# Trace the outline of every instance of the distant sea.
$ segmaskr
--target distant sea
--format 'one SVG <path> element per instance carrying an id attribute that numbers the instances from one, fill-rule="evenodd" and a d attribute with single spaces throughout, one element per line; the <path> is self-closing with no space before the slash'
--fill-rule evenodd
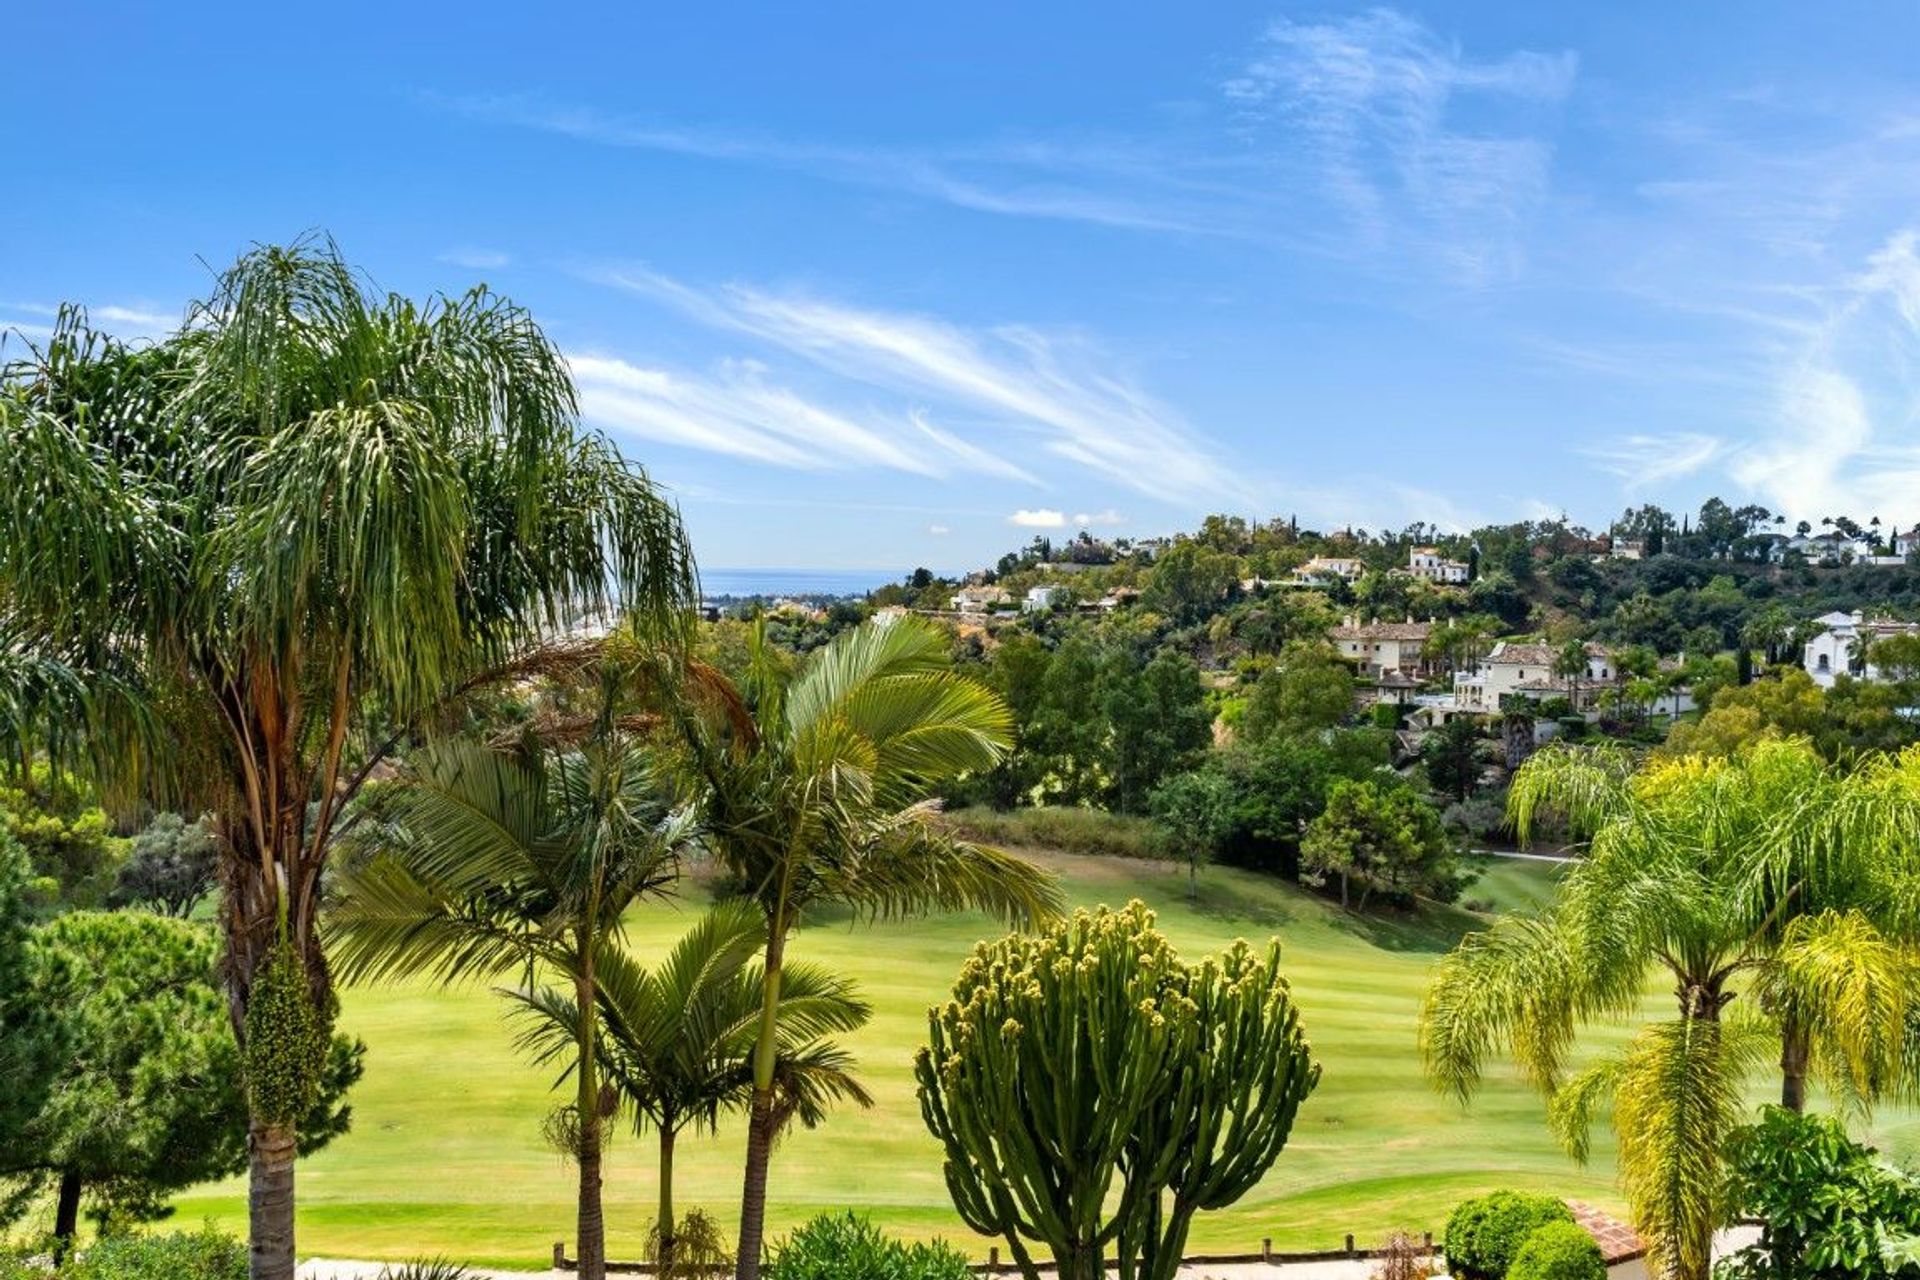
<path id="1" fill-rule="evenodd" d="M 894 572 L 878 569 L 855 570 L 756 568 L 701 568 L 700 579 L 703 593 L 707 598 L 765 596 L 859 596 L 888 583 L 901 581 L 908 575 L 906 570 Z"/>

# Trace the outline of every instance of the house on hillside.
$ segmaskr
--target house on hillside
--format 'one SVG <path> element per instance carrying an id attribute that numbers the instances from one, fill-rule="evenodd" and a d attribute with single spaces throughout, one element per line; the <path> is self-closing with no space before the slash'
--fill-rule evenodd
<path id="1" fill-rule="evenodd" d="M 1636 561 L 1644 559 L 1646 554 L 1645 540 L 1613 537 L 1608 552 L 1610 558 Z"/>
<path id="2" fill-rule="evenodd" d="M 1065 596 L 1066 588 L 1055 585 L 1036 585 L 1028 589 L 1021 605 L 1022 613 L 1037 613 L 1051 611 L 1059 600 Z"/>
<path id="3" fill-rule="evenodd" d="M 1850 613 L 1835 611 L 1814 620 L 1819 631 L 1806 642 L 1803 659 L 1804 668 L 1815 682 L 1823 687 L 1831 687 L 1842 672 L 1859 679 L 1878 681 L 1885 678 L 1883 673 L 1869 661 L 1868 654 L 1873 644 L 1882 639 L 1899 635 L 1920 635 L 1920 624 L 1886 619 L 1868 620 L 1859 610 Z"/>
<path id="4" fill-rule="evenodd" d="M 1416 578 L 1443 584 L 1465 584 L 1468 580 L 1470 568 L 1467 563 L 1443 557 L 1435 547 L 1411 547 L 1409 554 L 1408 572 Z"/>
<path id="5" fill-rule="evenodd" d="M 963 615 L 984 615 L 992 611 L 998 606 L 1009 603 L 1012 597 L 1005 589 L 993 586 L 968 586 L 952 594 L 949 603 L 951 611 Z"/>
<path id="6" fill-rule="evenodd" d="M 1561 648 L 1552 644 L 1502 641 L 1471 671 L 1456 673 L 1454 680 L 1454 705 L 1457 710 L 1486 714 L 1499 713 L 1507 696 L 1519 695 L 1539 700 L 1564 696 L 1582 713 L 1595 708 L 1600 691 L 1616 686 L 1622 680 L 1612 652 L 1600 644 L 1586 644 L 1586 671 L 1571 678 L 1556 673 Z"/>
<path id="7" fill-rule="evenodd" d="M 1416 623 L 1410 619 L 1403 623 L 1374 622 L 1361 624 L 1349 615 L 1340 626 L 1329 629 L 1328 638 L 1340 656 L 1353 663 L 1364 674 L 1379 678 L 1390 672 L 1411 676 L 1423 674 L 1428 670 L 1425 651 L 1432 628 L 1431 623 Z"/>
<path id="8" fill-rule="evenodd" d="M 1904 532 L 1895 532 L 1892 538 L 1893 548 L 1896 555 L 1904 558 L 1920 552 L 1920 524 L 1916 524 L 1913 528 Z"/>
<path id="9" fill-rule="evenodd" d="M 1335 580 L 1354 581 L 1360 578 L 1366 570 L 1365 562 L 1356 558 L 1344 557 L 1315 557 L 1294 570 L 1293 578 L 1296 584 L 1310 586 L 1325 585 Z"/>

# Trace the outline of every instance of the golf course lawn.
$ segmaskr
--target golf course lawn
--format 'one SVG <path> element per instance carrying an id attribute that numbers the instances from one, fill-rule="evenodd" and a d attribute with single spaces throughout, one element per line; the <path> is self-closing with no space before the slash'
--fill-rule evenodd
<path id="1" fill-rule="evenodd" d="M 1278 937 L 1323 1077 L 1270 1176 L 1233 1207 L 1195 1220 L 1194 1249 L 1248 1251 L 1270 1236 L 1277 1248 L 1337 1247 L 1346 1232 L 1371 1242 L 1396 1228 L 1439 1231 L 1449 1208 L 1467 1194 L 1504 1185 L 1618 1204 L 1607 1139 L 1597 1140 L 1594 1165 L 1577 1168 L 1550 1141 L 1540 1100 L 1501 1067 L 1469 1111 L 1431 1091 L 1421 1076 L 1415 1048 L 1416 1013 L 1428 969 L 1476 919 L 1451 910 L 1395 921 L 1363 921 L 1271 879 L 1220 867 L 1203 871 L 1198 903 L 1187 902 L 1185 870 L 1159 864 L 1035 854 L 1059 872 L 1075 904 L 1150 902 L 1182 953 L 1193 959 L 1238 937 Z M 573 1172 L 541 1139 L 541 1119 L 555 1103 L 551 1076 L 516 1057 L 498 999 L 485 990 L 404 986 L 343 991 L 343 1028 L 367 1042 L 366 1077 L 353 1093 L 353 1131 L 299 1166 L 299 1247 L 303 1256 L 395 1258 L 439 1254 L 495 1266 L 545 1266 L 553 1240 L 573 1239 Z M 788 953 L 857 977 L 877 1016 L 851 1042 L 877 1103 L 871 1111 L 838 1113 L 819 1131 L 794 1133 L 775 1152 L 770 1191 L 770 1231 L 784 1231 L 820 1211 L 854 1207 L 908 1237 L 943 1235 L 982 1257 L 990 1241 L 971 1236 L 950 1210 L 937 1149 L 922 1127 L 910 1074 L 911 1053 L 924 1039 L 926 1007 L 943 997 L 972 943 L 1001 931 L 983 916 L 959 915 L 873 926 L 819 921 L 796 936 Z M 654 1208 L 653 1138 L 622 1131 L 610 1150 L 605 1193 L 612 1257 L 637 1257 Z M 731 1227 L 739 1193 L 743 1127 L 735 1121 L 713 1137 L 682 1137 L 675 1190 L 679 1208 L 704 1207 Z M 638 952 L 656 955 L 689 923 L 706 898 L 695 888 L 682 901 L 650 904 L 632 914 L 630 939 Z M 245 1230 L 244 1181 L 234 1180 L 179 1197 L 177 1222 Z M 1522 908 L 1540 899 L 1556 867 L 1512 862 L 1497 865 L 1468 895 Z M 1875 1136 L 1892 1151 L 1920 1150 L 1920 1116 L 1883 1114 Z M 1593 1036 L 1595 1049 L 1622 1041 L 1621 1031 Z"/>

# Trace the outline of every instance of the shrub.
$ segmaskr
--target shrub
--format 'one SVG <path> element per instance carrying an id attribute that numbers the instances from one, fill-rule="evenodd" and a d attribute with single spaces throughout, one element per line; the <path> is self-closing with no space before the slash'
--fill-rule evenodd
<path id="1" fill-rule="evenodd" d="M 729 1272 L 733 1269 L 733 1260 L 727 1236 L 716 1221 L 703 1210 L 695 1208 L 680 1214 L 674 1226 L 674 1259 L 665 1271 L 656 1270 L 656 1276 L 709 1276 Z M 660 1221 L 656 1218 L 650 1225 L 645 1246 L 645 1260 L 658 1264 L 660 1256 Z"/>
<path id="2" fill-rule="evenodd" d="M 775 1247 L 765 1273 L 767 1280 L 973 1280 L 964 1256 L 943 1241 L 907 1244 L 891 1238 L 865 1218 L 849 1213 L 819 1215 Z"/>
<path id="3" fill-rule="evenodd" d="M 132 1234 L 107 1236 L 82 1252 L 61 1273 L 62 1280 L 248 1280 L 249 1260 L 246 1244 L 209 1226 L 198 1232 L 176 1232 L 164 1234 Z"/>
<path id="4" fill-rule="evenodd" d="M 1508 1280 L 1605 1280 L 1607 1273 L 1605 1259 L 1598 1245 L 1586 1231 L 1575 1223 L 1554 1221 L 1537 1228 L 1523 1241 L 1507 1273 Z"/>
<path id="5" fill-rule="evenodd" d="M 1432 1254 L 1424 1245 L 1404 1232 L 1395 1232 L 1381 1249 L 1371 1275 L 1372 1280 L 1427 1280 L 1437 1274 Z"/>
<path id="6" fill-rule="evenodd" d="M 946 819 L 951 828 L 963 838 L 994 845 L 1035 845 L 1069 853 L 1147 859 L 1165 859 L 1174 855 L 1164 828 L 1150 819 L 1076 807 L 1054 806 L 1000 811 L 975 807 L 952 810 Z"/>
<path id="7" fill-rule="evenodd" d="M 1444 1247 L 1451 1275 L 1462 1280 L 1503 1280 L 1522 1243 L 1538 1228 L 1552 1222 L 1574 1223 L 1572 1212 L 1558 1199 L 1509 1191 L 1498 1191 L 1461 1203 L 1450 1216 L 1446 1229 Z"/>
<path id="8" fill-rule="evenodd" d="M 377 1280 L 469 1280 L 472 1270 L 465 1264 L 452 1261 L 441 1255 L 430 1258 L 415 1259 L 402 1263 L 383 1266 L 378 1273 Z"/>

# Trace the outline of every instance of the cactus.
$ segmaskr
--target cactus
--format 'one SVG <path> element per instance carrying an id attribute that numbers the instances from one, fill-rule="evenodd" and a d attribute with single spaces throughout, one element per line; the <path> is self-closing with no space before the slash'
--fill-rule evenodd
<path id="1" fill-rule="evenodd" d="M 959 1215 L 977 1232 L 1001 1235 L 1027 1280 L 1038 1276 L 1028 1243 L 1045 1245 L 1058 1263 L 1060 1280 L 1102 1280 L 1110 1248 L 1123 1280 L 1172 1280 L 1194 1214 L 1234 1203 L 1264 1175 L 1284 1148 L 1297 1110 L 1319 1079 L 1272 941 L 1262 955 L 1243 941 L 1194 967 L 1183 963 L 1137 900 L 1120 911 L 1084 911 L 1040 936 L 1014 935 L 978 946 L 965 964 L 948 1003 L 929 1011 L 929 1045 L 918 1051 L 915 1067 L 923 1118 L 945 1149 L 945 1179 Z"/>

